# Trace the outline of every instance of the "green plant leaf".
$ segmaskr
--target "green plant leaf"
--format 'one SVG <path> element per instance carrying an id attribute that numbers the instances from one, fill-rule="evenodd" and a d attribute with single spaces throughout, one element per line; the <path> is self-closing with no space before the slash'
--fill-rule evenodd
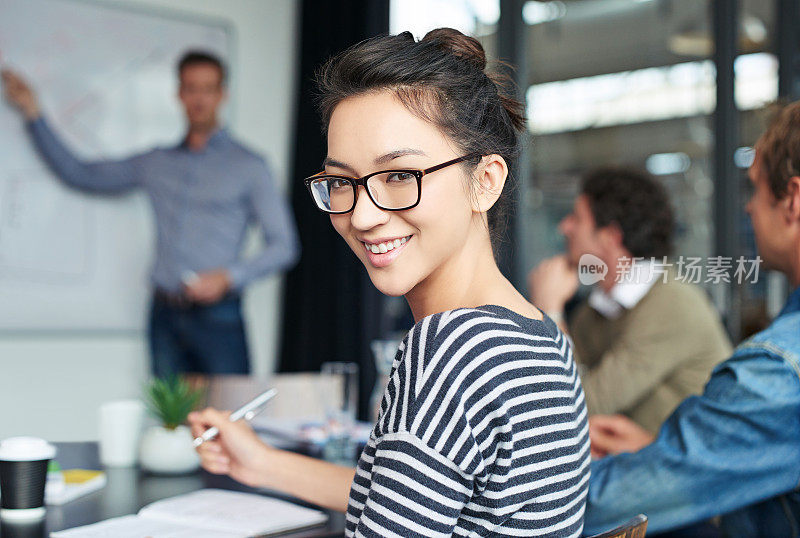
<path id="1" fill-rule="evenodd" d="M 179 425 L 184 423 L 189 413 L 195 409 L 200 402 L 203 395 L 202 389 L 193 389 L 187 381 L 177 375 L 173 374 L 163 378 L 153 378 L 145 387 L 145 402 L 150 412 L 158 418 L 167 429 L 174 429 Z"/>

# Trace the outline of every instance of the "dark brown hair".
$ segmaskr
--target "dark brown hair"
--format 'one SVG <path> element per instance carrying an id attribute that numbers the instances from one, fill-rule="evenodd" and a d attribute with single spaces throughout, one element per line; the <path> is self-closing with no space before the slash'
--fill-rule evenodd
<path id="1" fill-rule="evenodd" d="M 220 84 L 224 86 L 227 81 L 227 73 L 226 68 L 221 59 L 212 53 L 198 50 L 189 50 L 181 58 L 178 63 L 177 71 L 179 76 L 186 67 L 204 64 L 211 65 L 217 68 L 220 73 Z"/>
<path id="2" fill-rule="evenodd" d="M 766 130 L 759 139 L 756 146 L 761 166 L 766 175 L 769 187 L 775 198 L 780 200 L 786 196 L 789 178 L 800 175 L 800 102 L 776 105 L 771 119 Z"/>
<path id="3" fill-rule="evenodd" d="M 659 258 L 669 255 L 672 249 L 674 218 L 668 195 L 665 188 L 647 173 L 635 169 L 619 167 L 604 167 L 590 172 L 584 177 L 581 193 L 586 196 L 597 227 L 601 228 L 615 223 L 621 229 L 623 246 L 634 256 L 648 259 L 652 257 Z"/>
<path id="4" fill-rule="evenodd" d="M 317 73 L 318 101 L 325 132 L 335 107 L 346 98 L 374 91 L 391 90 L 411 112 L 436 126 L 458 146 L 464 154 L 490 155 L 502 155 L 510 169 L 519 152 L 519 133 L 525 127 L 524 108 L 514 96 L 514 90 L 509 78 L 496 69 L 486 72 L 486 57 L 482 46 L 477 40 L 451 28 L 440 28 L 431 31 L 417 42 L 410 32 L 369 39 L 354 46 L 327 61 Z M 493 244 L 503 235 L 512 179 L 509 174 L 503 193 L 487 215 Z M 470 164 L 475 167 L 481 158 L 476 157 Z"/>

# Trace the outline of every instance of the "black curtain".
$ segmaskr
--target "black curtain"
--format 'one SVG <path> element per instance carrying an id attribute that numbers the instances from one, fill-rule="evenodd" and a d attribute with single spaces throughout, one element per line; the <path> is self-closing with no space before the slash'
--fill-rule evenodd
<path id="1" fill-rule="evenodd" d="M 326 152 L 326 143 L 320 128 L 321 124 L 314 102 L 313 76 L 316 69 L 329 57 L 366 38 L 388 33 L 389 23 L 389 0 L 304 0 L 301 5 L 299 75 L 292 165 L 290 172 L 290 195 L 303 252 L 298 264 L 286 277 L 283 295 L 283 318 L 279 372 L 318 371 L 322 363 L 328 361 L 358 362 L 360 368 L 359 417 L 368 417 L 368 402 L 375 378 L 374 362 L 369 347 L 370 341 L 383 335 L 383 297 L 372 285 L 364 268 L 343 240 L 333 229 L 328 216 L 317 210 L 301 180 L 319 171 Z"/>

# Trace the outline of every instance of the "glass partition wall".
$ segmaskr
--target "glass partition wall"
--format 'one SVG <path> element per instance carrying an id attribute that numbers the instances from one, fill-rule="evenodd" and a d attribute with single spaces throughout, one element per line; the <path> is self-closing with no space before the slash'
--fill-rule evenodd
<path id="1" fill-rule="evenodd" d="M 704 264 L 718 256 L 731 265 L 728 278 L 708 278 L 704 272 L 699 283 L 707 289 L 722 314 L 735 341 L 762 326 L 784 300 L 787 288 L 781 277 L 762 272 L 738 285 L 735 270 L 739 255 L 750 261 L 756 255 L 752 232 L 744 207 L 748 195 L 746 170 L 752 158 L 752 146 L 764 127 L 765 107 L 778 97 L 778 63 L 775 20 L 791 1 L 723 0 L 735 13 L 735 59 L 733 71 L 734 117 L 715 118 L 717 87 L 714 50 L 719 31 L 720 8 L 710 0 L 487 0 L 439 0 L 425 3 L 425 9 L 414 8 L 414 0 L 394 0 L 392 7 L 392 32 L 409 29 L 418 37 L 436 26 L 454 26 L 479 38 L 490 57 L 500 57 L 520 66 L 516 73 L 528 111 L 530 136 L 523 166 L 518 167 L 522 180 L 509 247 L 513 263 L 505 268 L 519 290 L 525 290 L 525 271 L 564 248 L 557 224 L 570 210 L 583 173 L 602 165 L 624 165 L 646 169 L 664 184 L 670 194 L 677 219 L 674 257 L 701 258 Z M 739 189 L 736 213 L 723 222 L 718 196 L 731 196 L 722 189 L 713 157 L 718 129 L 732 130 L 737 143 L 733 171 L 723 180 Z M 719 236 L 738 238 L 733 252 L 719 252 Z"/>
<path id="2" fill-rule="evenodd" d="M 716 68 L 713 57 L 715 42 L 712 2 L 693 0 L 587 0 L 572 2 L 527 2 L 521 15 L 527 26 L 529 84 L 526 96 L 534 143 L 530 152 L 531 168 L 529 194 L 520 206 L 522 217 L 528 220 L 530 250 L 521 250 L 530 266 L 562 249 L 557 223 L 569 209 L 581 175 L 593 167 L 614 164 L 645 168 L 664 184 L 670 194 L 677 219 L 675 258 L 701 258 L 707 269 L 718 255 L 716 233 L 734 234 L 740 237 L 738 252 L 727 252 L 718 260 L 729 276 L 718 279 L 704 270 L 699 283 L 708 289 L 724 317 L 736 316 L 728 325 L 734 339 L 762 323 L 765 316 L 766 280 L 762 275 L 754 285 L 738 286 L 734 276 L 738 255 L 750 259 L 756 255 L 741 196 L 736 229 L 716 230 L 715 198 L 718 194 L 713 158 L 715 147 Z M 734 95 L 741 127 L 740 148 L 736 153 L 738 167 L 726 181 L 743 184 L 751 153 L 749 149 L 763 126 L 758 113 L 777 96 L 777 60 L 771 49 L 773 15 L 770 1 L 739 2 Z M 557 16 L 525 21 L 525 9 L 534 4 L 559 7 L 547 10 Z"/>

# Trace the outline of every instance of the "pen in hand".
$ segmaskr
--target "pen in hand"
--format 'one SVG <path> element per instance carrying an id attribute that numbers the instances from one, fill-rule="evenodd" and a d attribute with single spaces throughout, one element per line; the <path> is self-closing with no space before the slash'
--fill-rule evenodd
<path id="1" fill-rule="evenodd" d="M 232 413 L 229 418 L 230 422 L 235 422 L 241 419 L 250 420 L 257 414 L 263 410 L 267 402 L 277 394 L 277 390 L 273 388 L 261 394 Z M 202 434 L 194 439 L 193 444 L 195 448 L 200 446 L 204 442 L 213 439 L 219 432 L 218 427 L 211 427 Z"/>

